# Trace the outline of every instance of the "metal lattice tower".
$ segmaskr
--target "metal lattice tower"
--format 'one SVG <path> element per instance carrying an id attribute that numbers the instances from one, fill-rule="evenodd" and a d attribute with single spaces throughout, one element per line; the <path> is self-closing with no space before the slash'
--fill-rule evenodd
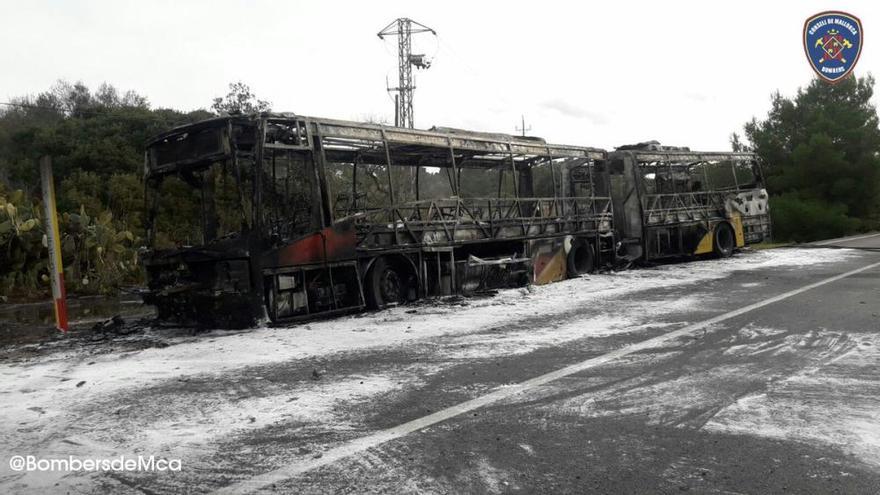
<path id="1" fill-rule="evenodd" d="M 398 95 L 395 112 L 395 126 L 414 128 L 413 101 L 413 93 L 415 88 L 412 75 L 412 67 L 428 69 L 431 64 L 424 54 L 412 54 L 412 35 L 420 33 L 429 32 L 436 36 L 435 30 L 408 18 L 398 18 L 378 33 L 378 37 L 383 40 L 385 36 L 398 36 L 399 76 L 398 88 L 388 88 L 388 91 L 396 91 Z"/>

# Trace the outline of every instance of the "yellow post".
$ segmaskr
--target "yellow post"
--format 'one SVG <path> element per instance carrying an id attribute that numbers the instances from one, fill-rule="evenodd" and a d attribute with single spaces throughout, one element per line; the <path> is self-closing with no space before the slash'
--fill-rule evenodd
<path id="1" fill-rule="evenodd" d="M 60 242 L 59 226 L 56 207 L 53 175 L 50 156 L 43 156 L 40 161 L 40 166 L 43 200 L 46 218 L 45 231 L 48 243 L 50 272 L 49 276 L 51 282 L 56 323 L 56 327 L 63 332 L 67 332 L 68 326 L 66 298 Z"/>

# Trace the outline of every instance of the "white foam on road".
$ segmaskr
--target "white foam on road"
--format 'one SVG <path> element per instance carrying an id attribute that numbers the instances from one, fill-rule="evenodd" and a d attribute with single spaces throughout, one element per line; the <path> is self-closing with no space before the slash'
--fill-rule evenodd
<path id="1" fill-rule="evenodd" d="M 863 266 L 798 288 L 655 337 L 640 341 L 510 386 L 500 387 L 489 393 L 399 425 L 364 436 L 325 451 L 320 457 L 298 461 L 254 477 L 224 487 L 214 492 L 226 494 L 249 493 L 277 484 L 358 454 L 434 425 L 495 403 L 539 390 L 543 387 L 556 381 L 615 361 L 630 355 L 659 348 L 685 337 L 692 337 L 695 332 L 708 330 L 718 324 L 848 277 L 880 267 L 880 262 Z"/>
<path id="2" fill-rule="evenodd" d="M 159 453 L 179 458 L 189 449 L 198 449 L 215 440 L 232 432 L 239 434 L 287 422 L 299 425 L 324 425 L 339 429 L 349 427 L 351 423 L 343 413 L 355 404 L 402 388 L 404 378 L 410 385 L 414 378 L 386 374 L 353 375 L 336 380 L 319 380 L 288 390 L 271 390 L 272 395 L 209 404 L 208 407 L 188 408 L 181 404 L 177 414 L 172 418 L 150 424 L 148 428 L 139 428 L 138 424 L 129 425 L 132 436 L 124 443 L 147 452 Z"/>
<path id="3" fill-rule="evenodd" d="M 0 365 L 0 396 L 22 394 L 28 403 L 42 396 L 52 399 L 48 405 L 60 398 L 110 392 L 163 380 L 204 373 L 214 374 L 254 365 L 262 365 L 331 354 L 398 345 L 411 341 L 446 335 L 470 333 L 518 321 L 528 316 L 562 314 L 586 304 L 647 290 L 667 288 L 725 278 L 735 271 L 752 271 L 772 267 L 808 266 L 842 261 L 858 254 L 847 250 L 830 251 L 786 249 L 750 253 L 723 260 L 709 260 L 595 276 L 524 289 L 504 290 L 494 297 L 468 300 L 466 306 L 425 306 L 412 315 L 408 307 L 395 308 L 381 312 L 311 323 L 290 328 L 263 328 L 236 333 L 222 332 L 191 338 L 174 339 L 171 346 L 126 353 L 83 357 L 64 355 L 53 355 L 24 365 L 19 363 Z M 86 382 L 82 388 L 75 387 L 81 380 Z"/>
<path id="4" fill-rule="evenodd" d="M 0 398 L 6 405 L 3 410 L 4 424 L 33 427 L 76 405 L 94 400 L 96 395 L 105 395 L 193 375 L 225 373 L 236 369 L 374 348 L 404 345 L 408 342 L 448 335 L 475 333 L 493 327 L 501 327 L 534 315 L 563 314 L 582 305 L 654 289 L 701 283 L 729 276 L 734 271 L 834 263 L 850 258 L 854 253 L 843 250 L 826 251 L 788 249 L 750 253 L 723 260 L 711 260 L 663 266 L 648 270 L 634 270 L 567 281 L 544 286 L 503 291 L 494 297 L 468 300 L 468 306 L 434 306 L 418 309 L 412 314 L 404 307 L 370 314 L 312 323 L 289 328 L 264 328 L 232 334 L 225 332 L 186 339 L 175 339 L 170 347 L 99 356 L 53 355 L 25 364 L 0 364 Z M 605 326 L 574 329 L 585 336 Z M 533 350 L 536 341 L 532 340 L 520 343 Z M 0 439 L 9 431 L 0 425 Z"/>
<path id="5" fill-rule="evenodd" d="M 720 411 L 703 427 L 708 430 L 830 445 L 857 456 L 867 463 L 880 467 L 880 375 L 877 371 L 880 360 L 880 335 L 873 333 L 848 335 L 857 344 L 853 349 L 830 362 L 806 370 L 772 384 L 765 391 L 744 397 Z"/>
<path id="6" fill-rule="evenodd" d="M 182 460 L 187 467 L 202 454 L 215 452 L 219 440 L 229 441 L 252 432 L 284 423 L 286 435 L 311 428 L 320 428 L 324 433 L 354 428 L 359 419 L 351 411 L 357 404 L 376 400 L 378 396 L 395 392 L 413 385 L 419 379 L 413 374 L 393 374 L 353 375 L 334 380 L 323 378 L 286 390 L 273 389 L 269 395 L 246 397 L 250 391 L 232 386 L 232 400 L 219 400 L 213 395 L 202 399 L 198 388 L 164 402 L 141 404 L 136 411 L 123 407 L 118 412 L 98 410 L 91 414 L 69 416 L 39 429 L 27 429 L 27 438 L 3 438 L 4 450 L 9 449 L 9 456 L 24 453 L 47 459 L 71 456 L 79 458 L 116 458 L 121 455 L 129 457 L 140 455 Z M 57 490 L 57 483 L 63 483 L 64 490 L 77 492 L 92 483 L 95 473 L 33 472 L 11 473 L 5 462 L 0 467 L 0 486 L 12 492 L 21 490 L 35 493 Z"/>
<path id="7" fill-rule="evenodd" d="M 277 364 L 347 352 L 407 346 L 414 342 L 427 342 L 442 336 L 459 336 L 465 348 L 457 359 L 476 358 L 482 354 L 468 351 L 468 346 L 496 355 L 522 353 L 580 338 L 637 330 L 642 321 L 631 316 L 645 310 L 634 307 L 611 319 L 605 314 L 552 327 L 553 316 L 569 313 L 587 305 L 600 305 L 645 291 L 704 283 L 725 278 L 737 271 L 752 271 L 775 267 L 809 266 L 843 261 L 859 253 L 842 250 L 827 251 L 790 249 L 749 253 L 725 260 L 704 261 L 594 276 L 538 287 L 501 291 L 496 297 L 468 300 L 464 306 L 444 305 L 396 308 L 380 312 L 300 325 L 290 328 L 263 328 L 240 333 L 217 332 L 196 338 L 174 338 L 170 347 L 88 357 L 75 353 L 47 355 L 26 363 L 0 364 L 0 400 L 3 404 L 0 443 L 4 449 L 45 446 L 78 428 L 79 411 L 88 410 L 90 405 L 121 393 L 128 394 L 186 377 L 223 376 L 249 366 Z M 218 414 L 182 416 L 179 431 L 186 434 L 182 438 L 210 438 L 242 427 L 239 421 L 224 422 L 225 414 L 236 415 L 240 407 L 254 407 L 267 413 L 257 421 L 266 425 L 288 413 L 271 399 L 250 404 L 217 403 Z M 505 341 L 503 329 L 533 315 L 547 316 L 547 324 L 534 329 L 532 335 L 525 331 L 512 331 Z M 153 445 L 173 424 L 158 421 L 143 425 L 144 444 Z M 334 404 L 336 399 L 317 404 L 311 413 L 318 416 Z M 501 328 L 501 338 L 485 338 L 487 329 Z M 356 400 L 339 388 L 337 400 Z M 116 447 L 135 444 L 117 441 Z M 607 309 L 618 313 L 619 306 Z"/>

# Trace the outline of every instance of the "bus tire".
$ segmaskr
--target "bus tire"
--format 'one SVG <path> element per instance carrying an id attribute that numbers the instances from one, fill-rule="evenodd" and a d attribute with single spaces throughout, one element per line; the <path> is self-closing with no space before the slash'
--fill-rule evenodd
<path id="1" fill-rule="evenodd" d="M 715 228 L 713 238 L 713 252 L 716 257 L 721 258 L 726 258 L 732 256 L 735 248 L 735 235 L 732 227 L 726 222 L 720 222 Z"/>
<path id="2" fill-rule="evenodd" d="M 582 240 L 573 243 L 567 257 L 566 264 L 568 278 L 575 278 L 588 273 L 595 271 L 595 261 L 592 247 L 590 243 Z"/>
<path id="3" fill-rule="evenodd" d="M 403 266 L 385 257 L 381 257 L 375 260 L 367 273 L 365 286 L 366 292 L 367 306 L 372 309 L 380 309 L 393 304 L 401 304 L 407 302 L 412 286 L 412 276 Z"/>

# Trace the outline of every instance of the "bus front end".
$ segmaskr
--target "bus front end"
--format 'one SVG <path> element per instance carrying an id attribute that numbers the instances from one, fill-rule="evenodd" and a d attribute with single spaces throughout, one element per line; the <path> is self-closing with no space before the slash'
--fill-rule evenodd
<path id="1" fill-rule="evenodd" d="M 206 327 L 241 328 L 249 326 L 263 316 L 260 294 L 251 259 L 252 246 L 251 167 L 245 158 L 253 152 L 247 145 L 254 130 L 244 121 L 231 117 L 214 119 L 174 129 L 148 142 L 145 163 L 147 251 L 141 256 L 146 272 L 147 290 L 143 296 L 145 303 L 156 306 L 160 322 Z"/>

